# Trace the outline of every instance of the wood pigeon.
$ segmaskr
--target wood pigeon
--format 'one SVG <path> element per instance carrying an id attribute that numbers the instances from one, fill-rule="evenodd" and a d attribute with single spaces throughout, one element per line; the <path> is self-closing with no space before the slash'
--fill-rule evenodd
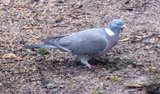
<path id="1" fill-rule="evenodd" d="M 124 29 L 126 27 L 123 20 L 121 19 L 113 19 L 113 20 L 109 22 L 107 26 L 103 28 L 94 28 L 81 31 L 74 33 L 69 34 L 64 36 L 50 37 L 44 39 L 42 44 L 38 44 L 28 45 L 24 46 L 27 48 L 48 48 L 59 49 L 63 51 L 70 52 L 74 55 L 77 55 L 79 58 L 82 64 L 86 65 L 87 67 L 91 69 L 92 67 L 93 66 L 89 64 L 88 61 L 90 59 L 93 57 L 102 55 L 111 49 L 117 43 L 119 39 L 120 31 Z"/>

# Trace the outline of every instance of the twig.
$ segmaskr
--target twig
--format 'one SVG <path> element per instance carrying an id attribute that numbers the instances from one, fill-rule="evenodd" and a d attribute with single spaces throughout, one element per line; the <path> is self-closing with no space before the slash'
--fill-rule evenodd
<path id="1" fill-rule="evenodd" d="M 129 40 L 131 38 L 129 37 L 119 40 L 120 42 L 124 42 Z"/>

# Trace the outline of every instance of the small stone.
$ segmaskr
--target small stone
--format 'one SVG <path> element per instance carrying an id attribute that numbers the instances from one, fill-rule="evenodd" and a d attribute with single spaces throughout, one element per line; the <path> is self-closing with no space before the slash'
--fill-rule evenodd
<path id="1" fill-rule="evenodd" d="M 9 5 L 11 2 L 11 0 L 1 0 L 1 2 L 5 5 Z"/>
<path id="2" fill-rule="evenodd" d="M 49 83 L 45 86 L 49 89 L 54 88 L 55 87 L 53 83 Z"/>
<path id="3" fill-rule="evenodd" d="M 12 27 L 11 27 L 9 31 L 12 32 L 20 32 L 20 28 L 18 26 L 14 26 Z"/>

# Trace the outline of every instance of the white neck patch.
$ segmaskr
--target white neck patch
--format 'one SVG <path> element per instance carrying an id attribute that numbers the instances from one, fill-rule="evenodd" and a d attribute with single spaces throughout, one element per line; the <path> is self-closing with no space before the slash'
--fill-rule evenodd
<path id="1" fill-rule="evenodd" d="M 105 28 L 106 33 L 110 36 L 114 36 L 116 34 L 114 32 L 107 28 Z"/>

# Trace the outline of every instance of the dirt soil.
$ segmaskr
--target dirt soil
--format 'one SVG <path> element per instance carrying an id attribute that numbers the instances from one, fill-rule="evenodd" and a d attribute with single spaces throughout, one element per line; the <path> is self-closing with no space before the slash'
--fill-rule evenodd
<path id="1" fill-rule="evenodd" d="M 1 0 L 0 3 L 0 90 L 1 94 L 148 94 L 160 94 L 160 22 L 160 0 Z M 97 27 L 103 27 L 114 18 L 123 18 L 127 27 L 121 34 L 120 40 L 114 48 L 104 56 L 92 60 L 89 62 L 97 67 L 95 69 L 91 70 L 76 62 L 78 61 L 77 57 L 69 53 L 58 51 L 60 50 L 48 50 L 49 54 L 43 56 L 33 50 L 25 49 L 23 46 L 27 44 L 40 43 L 40 40 L 45 38 L 48 36 L 55 36 L 68 34 L 72 32 L 76 32 L 90 28 Z"/>

